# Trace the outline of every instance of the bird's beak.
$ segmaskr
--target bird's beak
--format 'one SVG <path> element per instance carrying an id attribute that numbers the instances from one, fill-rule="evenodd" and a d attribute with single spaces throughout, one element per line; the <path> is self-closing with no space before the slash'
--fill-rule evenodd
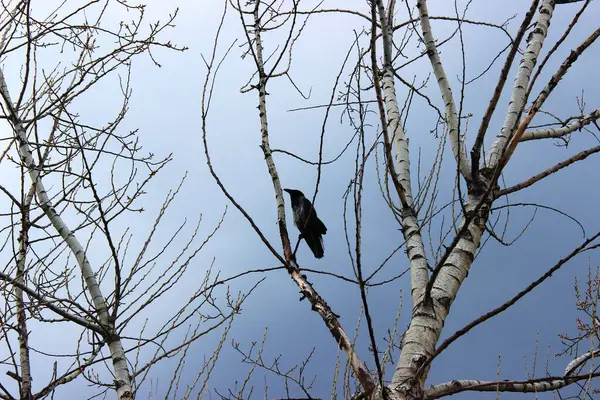
<path id="1" fill-rule="evenodd" d="M 291 194 L 291 190 L 289 189 L 283 189 L 285 192 L 286 190 L 286 192 Z"/>

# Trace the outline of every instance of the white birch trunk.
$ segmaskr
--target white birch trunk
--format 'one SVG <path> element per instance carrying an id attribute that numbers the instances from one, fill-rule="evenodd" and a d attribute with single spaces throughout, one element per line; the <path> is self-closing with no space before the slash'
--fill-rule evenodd
<path id="1" fill-rule="evenodd" d="M 431 296 L 432 304 L 420 304 L 415 307 L 410 325 L 403 339 L 401 356 L 390 387 L 396 399 L 418 399 L 424 396 L 424 383 L 427 376 L 427 368 L 419 377 L 418 383 L 414 380 L 416 372 L 433 353 L 440 336 L 446 317 L 455 298 L 473 262 L 475 253 L 480 244 L 491 203 L 493 199 L 493 193 L 486 199 L 442 267 L 432 287 Z M 492 149 L 488 164 L 495 166 L 500 158 L 502 150 L 513 131 L 525 103 L 525 96 L 530 76 L 548 29 L 555 0 L 545 0 L 541 5 L 536 28 L 530 37 L 528 46 L 515 81 L 510 107 L 503 129 Z M 446 105 L 447 120 L 450 130 L 450 139 L 462 173 L 468 165 L 461 162 L 466 160 L 456 131 L 453 131 L 453 119 L 456 114 L 450 90 L 437 53 L 428 21 L 425 0 L 419 0 L 419 10 L 421 14 L 421 23 L 430 58 Z M 474 211 L 481 202 L 481 195 L 470 194 L 465 207 L 467 216 Z M 467 222 L 463 216 L 461 227 Z"/>
<path id="2" fill-rule="evenodd" d="M 544 0 L 540 7 L 534 30 L 530 34 L 527 47 L 521 60 L 517 74 L 514 81 L 509 107 L 503 126 L 489 153 L 486 165 L 490 168 L 495 168 L 500 161 L 507 143 L 512 136 L 518 124 L 518 119 L 525 107 L 526 97 L 532 71 L 535 66 L 548 31 L 554 8 L 555 0 Z"/>
<path id="3" fill-rule="evenodd" d="M 451 88 L 439 56 L 430 24 L 426 0 L 418 0 L 417 5 L 420 15 L 420 24 L 427 51 L 445 106 L 445 118 L 449 133 L 452 150 L 461 174 L 465 179 L 469 180 L 471 174 L 471 170 L 464 143 L 461 140 L 458 128 L 458 115 Z"/>
<path id="4" fill-rule="evenodd" d="M 452 252 L 439 274 L 431 294 L 432 300 L 431 304 L 423 304 L 424 291 L 429 279 L 427 260 L 424 245 L 417 218 L 412 209 L 410 170 L 408 142 L 402 128 L 399 109 L 395 91 L 395 85 L 391 58 L 392 38 L 382 1 L 377 2 L 384 46 L 384 64 L 382 81 L 384 101 L 389 127 L 392 132 L 395 151 L 395 166 L 398 178 L 405 190 L 409 207 L 403 211 L 402 219 L 404 235 L 411 267 L 411 290 L 414 306 L 410 325 L 403 338 L 401 356 L 390 386 L 392 399 L 413 399 L 421 398 L 423 393 L 423 385 L 427 375 L 427 370 L 420 377 L 418 383 L 414 380 L 417 370 L 434 351 L 451 304 L 471 265 L 483 231 L 482 226 L 471 223 L 468 230 Z M 451 133 L 450 137 L 457 160 L 465 174 L 470 172 L 464 149 L 458 138 L 457 117 L 450 91 L 437 52 L 434 47 L 435 56 L 432 61 L 437 74 L 443 75 L 445 83 L 440 86 L 447 108 L 447 116 Z M 470 198 L 466 206 L 469 212 L 479 204 L 479 198 Z M 428 18 L 424 18 L 426 23 L 424 29 L 432 39 Z M 420 11 L 426 16 L 426 8 Z M 483 220 L 477 220 L 480 225 Z"/>
<path id="5" fill-rule="evenodd" d="M 406 244 L 407 254 L 410 261 L 411 271 L 411 295 L 415 305 L 422 296 L 428 280 L 428 263 L 424 245 L 420 231 L 417 217 L 414 214 L 410 170 L 409 143 L 402 126 L 401 117 L 395 90 L 395 83 L 391 57 L 392 49 L 392 36 L 389 24 L 393 24 L 393 19 L 388 19 L 382 1 L 378 0 L 377 4 L 382 33 L 384 52 L 384 60 L 382 81 L 383 97 L 387 116 L 388 126 L 392 134 L 391 138 L 395 151 L 394 158 L 395 170 L 398 180 L 403 188 L 409 209 L 403 210 L 402 221 L 402 231 Z"/>
<path id="6" fill-rule="evenodd" d="M 417 218 L 412 209 L 412 204 L 409 155 L 408 142 L 402 129 L 395 87 L 391 58 L 391 34 L 382 1 L 378 0 L 379 18 L 381 24 L 385 58 L 382 81 L 384 101 L 389 127 L 392 132 L 395 151 L 395 166 L 398 177 L 407 195 L 408 209 L 403 210 L 403 231 L 411 267 L 411 290 L 414 306 L 410 325 L 403 338 L 400 359 L 389 388 L 392 399 L 417 399 L 422 398 L 424 382 L 427 375 L 427 370 L 415 381 L 416 372 L 423 363 L 434 351 L 451 304 L 455 297 L 461 284 L 467 275 L 480 242 L 487 213 L 482 211 L 483 218 L 475 219 L 449 256 L 438 276 L 431 292 L 432 301 L 428 304 L 423 304 L 423 296 L 429 277 L 427 261 L 424 245 Z M 443 75 L 444 84 L 440 83 L 440 88 L 446 102 L 448 123 L 451 130 L 450 138 L 458 162 L 464 175 L 470 172 L 464 149 L 458 138 L 457 117 L 450 91 L 437 52 L 436 48 L 432 63 L 437 74 Z M 466 205 L 467 212 L 473 211 L 480 202 L 480 197 L 470 197 Z M 432 39 L 427 17 L 424 29 Z M 426 8 L 421 10 L 423 17 L 427 12 Z"/>
<path id="7" fill-rule="evenodd" d="M 20 385 L 20 395 L 21 399 L 31 399 L 31 383 L 32 379 L 31 374 L 28 337 L 27 320 L 26 312 L 24 302 L 24 294 L 22 289 L 18 286 L 14 286 L 14 290 L 16 299 L 17 321 L 19 349 L 20 373 L 21 382 Z M 28 243 L 28 212 L 22 208 L 21 229 L 19 237 L 19 249 L 17 257 L 17 264 L 16 281 L 24 286 L 26 271 L 26 255 Z M 28 204 L 22 204 L 22 207 L 28 207 Z"/>
<path id="8" fill-rule="evenodd" d="M 484 226 L 487 215 L 488 205 L 484 204 L 478 213 L 481 217 L 473 220 L 444 264 L 433 286 L 431 294 L 432 305 L 420 304 L 414 308 L 410 325 L 403 339 L 401 356 L 390 386 L 398 399 L 417 399 L 422 397 L 424 382 L 427 376 L 427 370 L 422 374 L 418 382 L 413 381 L 416 372 L 426 359 L 434 352 L 451 305 L 455 298 L 462 283 L 467 276 L 484 231 Z M 465 207 L 468 214 L 474 210 L 480 202 L 481 198 L 477 197 L 469 197 Z M 461 229 L 465 222 L 463 218 Z"/>
<path id="9" fill-rule="evenodd" d="M 13 126 L 15 138 L 17 142 L 19 156 L 23 164 L 28 170 L 32 182 L 35 186 L 36 193 L 41 207 L 55 229 L 59 233 L 74 255 L 80 267 L 82 275 L 95 307 L 99 320 L 106 332 L 105 339 L 110 350 L 114 370 L 117 395 L 118 400 L 124 400 L 133 398 L 130 376 L 123 346 L 110 320 L 106 302 L 102 294 L 96 277 L 86 256 L 84 248 L 54 208 L 44 186 L 30 149 L 25 131 L 13 105 L 5 78 L 2 70 L 0 70 L 0 89 L 5 105 Z"/>

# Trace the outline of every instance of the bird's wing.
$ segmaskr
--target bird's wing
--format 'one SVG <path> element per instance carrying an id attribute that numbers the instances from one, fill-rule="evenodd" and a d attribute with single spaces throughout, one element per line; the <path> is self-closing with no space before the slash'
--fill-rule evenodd
<path id="1" fill-rule="evenodd" d="M 316 212 L 311 220 L 313 227 L 314 231 L 324 235 L 327 231 L 327 229 L 323 222 L 317 217 Z"/>
<path id="2" fill-rule="evenodd" d="M 304 220 L 308 215 L 308 221 L 306 229 L 319 234 L 326 234 L 327 229 L 322 221 L 318 217 L 316 211 L 312 206 L 311 202 L 305 198 L 303 200 L 302 209 Z"/>
<path id="3" fill-rule="evenodd" d="M 304 235 L 304 239 L 311 250 L 315 258 L 319 259 L 323 257 L 324 253 L 323 243 L 321 235 L 313 232 L 309 232 Z"/>

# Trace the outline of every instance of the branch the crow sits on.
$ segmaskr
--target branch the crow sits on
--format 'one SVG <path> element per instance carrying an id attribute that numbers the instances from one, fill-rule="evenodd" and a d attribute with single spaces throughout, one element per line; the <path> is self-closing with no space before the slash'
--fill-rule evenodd
<path id="1" fill-rule="evenodd" d="M 323 242 L 322 235 L 326 235 L 327 228 L 317 216 L 316 211 L 309 200 L 307 200 L 301 191 L 292 189 L 283 189 L 290 194 L 292 206 L 294 224 L 300 230 L 300 238 L 304 239 L 316 258 L 321 259 L 324 254 Z"/>

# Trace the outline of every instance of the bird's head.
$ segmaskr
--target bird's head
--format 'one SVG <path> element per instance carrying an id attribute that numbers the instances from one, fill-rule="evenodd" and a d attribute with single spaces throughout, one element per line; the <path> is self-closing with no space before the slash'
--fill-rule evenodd
<path id="1" fill-rule="evenodd" d="M 299 198 L 304 197 L 303 193 L 301 191 L 293 189 L 282 189 L 291 195 L 289 196 L 292 198 Z"/>

